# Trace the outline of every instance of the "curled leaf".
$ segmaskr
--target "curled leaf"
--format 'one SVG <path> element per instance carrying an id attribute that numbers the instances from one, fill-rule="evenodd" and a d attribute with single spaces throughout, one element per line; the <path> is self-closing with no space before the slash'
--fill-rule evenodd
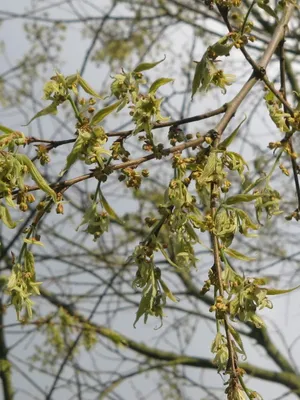
<path id="1" fill-rule="evenodd" d="M 16 158 L 19 162 L 27 167 L 28 171 L 32 178 L 36 183 L 42 191 L 43 191 L 47 194 L 52 197 L 52 198 L 55 202 L 57 201 L 56 192 L 51 188 L 35 166 L 34 164 L 26 155 L 22 154 L 16 154 L 15 156 Z"/>
<path id="2" fill-rule="evenodd" d="M 15 228 L 17 224 L 13 221 L 11 217 L 8 209 L 2 204 L 0 204 L 0 218 L 7 227 L 11 229 Z"/>
<path id="3" fill-rule="evenodd" d="M 101 96 L 91 87 L 89 85 L 79 74 L 78 76 L 78 83 L 87 94 L 89 94 L 94 97 L 101 99 Z"/>
<path id="4" fill-rule="evenodd" d="M 168 78 L 160 78 L 158 79 L 152 83 L 151 87 L 150 85 L 149 93 L 156 93 L 157 90 L 162 86 L 170 82 L 174 82 L 174 79 Z"/>

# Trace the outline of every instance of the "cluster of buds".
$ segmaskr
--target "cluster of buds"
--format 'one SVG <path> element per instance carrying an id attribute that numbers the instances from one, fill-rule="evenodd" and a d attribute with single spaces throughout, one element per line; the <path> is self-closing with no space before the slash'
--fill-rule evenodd
<path id="1" fill-rule="evenodd" d="M 63 199 L 63 197 L 61 193 L 57 193 L 57 199 L 58 203 L 56 207 L 56 213 L 59 214 L 63 214 L 64 212 Z"/>
<path id="2" fill-rule="evenodd" d="M 216 312 L 216 318 L 219 319 L 224 319 L 224 317 L 227 311 L 228 311 L 228 307 L 226 299 L 225 300 L 223 296 L 218 296 L 214 305 L 211 306 L 209 310 L 211 312 Z"/>
<path id="3" fill-rule="evenodd" d="M 122 181 L 126 179 L 126 185 L 127 187 L 131 187 L 137 189 L 139 188 L 141 184 L 142 178 L 141 174 L 135 170 L 131 168 L 127 168 L 123 170 L 123 174 L 119 176 L 119 180 Z M 144 171 L 143 176 L 147 176 L 149 175 L 148 170 L 142 170 Z"/>
<path id="4" fill-rule="evenodd" d="M 291 158 L 296 159 L 297 159 L 298 156 L 297 153 L 293 152 L 289 143 L 287 140 L 281 140 L 283 141 L 271 142 L 269 143 L 268 148 L 269 148 L 275 152 L 278 148 L 283 148 L 283 149 Z"/>
<path id="5" fill-rule="evenodd" d="M 120 138 L 113 142 L 112 146 L 110 148 L 112 154 L 112 158 L 115 160 L 121 159 L 124 162 L 128 161 L 128 156 L 129 158 L 130 154 L 124 147 L 123 142 L 123 138 Z"/>
<path id="6" fill-rule="evenodd" d="M 287 176 L 290 176 L 289 170 L 285 167 L 283 166 L 285 165 L 281 164 L 279 166 L 280 169 L 283 173 L 284 174 Z"/>
<path id="7" fill-rule="evenodd" d="M 31 193 L 27 193 L 23 191 L 20 191 L 17 195 L 17 203 L 19 206 L 20 211 L 26 212 L 28 209 L 29 208 L 28 205 L 29 204 L 33 203 L 35 200 L 35 198 L 33 194 Z"/>
<path id="8" fill-rule="evenodd" d="M 175 146 L 177 142 L 179 143 L 184 142 L 185 138 L 185 135 L 182 129 L 177 126 L 174 125 L 170 127 L 168 134 L 168 138 L 172 146 Z"/>
<path id="9" fill-rule="evenodd" d="M 293 116 L 290 116 L 288 119 L 288 121 L 291 127 L 297 131 L 299 131 L 300 129 L 300 111 L 295 111 L 293 114 Z"/>
<path id="10" fill-rule="evenodd" d="M 50 158 L 48 152 L 49 150 L 47 146 L 40 144 L 35 147 L 37 147 L 36 149 L 37 153 L 37 157 L 39 160 L 41 165 L 43 165 L 43 166 L 49 163 L 50 162 Z"/>

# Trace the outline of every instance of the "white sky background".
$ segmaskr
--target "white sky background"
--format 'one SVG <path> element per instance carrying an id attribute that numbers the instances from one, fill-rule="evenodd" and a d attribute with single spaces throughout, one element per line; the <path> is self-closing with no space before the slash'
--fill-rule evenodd
<path id="1" fill-rule="evenodd" d="M 295 292 L 289 296 L 283 296 L 273 299 L 274 310 L 262 313 L 269 319 L 279 325 L 287 343 L 292 343 L 299 335 L 299 293 Z M 22 56 L 27 46 L 22 27 L 22 20 L 14 20 L 3 24 L 0 28 L 0 36 L 5 44 L 5 51 L 0 64 L 0 74 L 15 65 Z M 77 25 L 71 25 L 67 39 L 63 44 L 62 57 L 64 61 L 61 65 L 53 65 L 53 69 L 57 68 L 67 75 L 76 72 L 80 67 L 90 40 L 82 40 Z M 115 322 L 115 328 L 126 335 L 146 342 L 151 339 L 150 345 L 155 343 L 155 335 L 160 335 L 164 329 L 168 328 L 167 320 L 162 330 L 153 331 L 153 327 L 157 326 L 157 321 L 151 320 L 147 325 L 139 324 L 135 331 L 132 326 L 133 315 L 126 313 Z M 39 136 L 38 124 L 34 122 L 28 127 L 22 127 L 37 110 L 33 111 L 29 106 L 27 117 L 15 111 L 6 114 L 5 109 L 0 111 L 0 123 L 22 131 L 27 135 Z M 203 321 L 201 329 L 189 349 L 189 354 L 210 357 L 209 347 L 213 338 L 213 334 Z M 190 115 L 198 114 L 222 104 L 233 96 L 239 88 L 238 83 L 233 90 L 229 90 L 226 96 L 222 96 L 215 92 L 207 95 L 199 110 L 199 103 L 194 103 Z M 265 396 L 265 400 L 272 399 L 284 392 L 284 388 L 255 380 L 249 386 Z M 86 70 L 84 76 L 93 86 L 107 74 L 107 67 L 97 68 L 90 64 Z M 179 58 L 182 46 L 184 46 L 188 37 L 188 30 L 174 28 L 172 34 L 172 41 Z M 31 5 L 30 1 L 15 0 L 8 2 L 1 1 L 0 9 L 20 13 Z M 118 198 L 114 200 L 114 205 L 119 215 L 129 210 L 134 210 L 135 204 L 131 201 Z M 256 363 L 274 369 L 273 365 L 265 365 L 265 356 L 260 352 L 250 352 L 249 344 L 246 348 L 249 362 Z M 267 145 L 272 136 L 262 135 L 266 130 L 266 126 L 254 120 L 251 124 L 251 131 L 255 131 L 260 138 Z M 50 11 L 53 16 L 61 18 L 65 14 L 66 18 L 74 16 L 68 6 L 64 5 Z M 154 379 L 139 378 L 140 382 L 139 387 L 144 393 L 148 393 L 152 390 L 155 383 Z M 203 383 L 214 385 L 221 380 L 214 371 L 203 373 Z M 51 119 L 46 118 L 42 123 L 45 137 L 52 135 L 52 128 L 57 129 L 57 124 L 52 124 Z M 153 74 L 158 76 L 174 70 L 176 66 L 168 64 L 168 59 Z M 121 384 L 120 393 L 127 399 L 135 398 L 129 383 Z M 206 130 L 206 122 L 199 124 L 192 124 L 189 128 L 193 133 L 199 130 Z M 30 343 L 26 349 L 20 347 L 19 357 L 25 357 L 30 351 Z M 50 382 L 42 374 L 38 379 L 40 385 L 46 387 Z M 76 225 L 74 221 L 71 225 L 64 228 L 64 234 L 71 234 Z M 255 154 L 247 148 L 244 154 L 247 160 L 251 160 Z M 198 381 L 200 374 L 198 369 L 191 370 L 191 376 Z M 242 79 L 249 74 L 238 70 L 236 70 L 238 79 Z M 42 96 L 41 88 L 34 88 L 38 101 Z M 294 347 L 294 356 L 296 360 L 299 353 L 299 344 Z M 234 122 L 235 126 L 244 116 L 240 111 L 237 118 Z M 108 127 L 115 130 L 123 121 L 119 121 Z M 53 0 L 34 3 L 49 4 L 54 4 Z M 24 400 L 23 395 L 16 394 L 16 400 Z M 274 125 L 270 124 L 269 133 L 274 133 Z M 30 385 L 24 380 L 24 387 L 30 390 Z M 37 380 L 37 372 L 32 372 L 32 378 Z M 194 393 L 192 399 L 199 399 L 198 393 Z M 260 92 L 256 90 L 251 96 L 255 97 Z M 296 396 L 288 396 L 288 400 L 296 399 Z M 297 230 L 296 225 L 292 224 L 292 231 Z M 278 340 L 278 345 L 284 350 L 282 343 Z M 53 399 L 63 398 L 55 394 Z M 11 321 L 16 317 L 12 312 Z M 94 3 L 99 6 L 100 2 L 95 0 Z M 105 2 L 101 0 L 101 7 L 104 6 Z M 86 6 L 85 12 L 92 9 Z M 265 110 L 257 111 L 262 115 Z M 270 325 L 270 333 L 272 333 L 272 325 Z M 69 393 L 64 393 L 67 399 Z M 74 2 L 78 7 L 79 2 Z M 63 2 L 57 2 L 58 6 Z M 109 81 L 105 87 L 109 87 Z M 278 329 L 274 326 L 274 332 Z"/>

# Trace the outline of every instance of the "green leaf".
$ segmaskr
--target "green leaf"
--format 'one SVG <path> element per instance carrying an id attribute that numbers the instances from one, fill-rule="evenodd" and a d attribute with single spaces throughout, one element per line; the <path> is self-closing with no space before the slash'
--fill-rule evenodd
<path id="1" fill-rule="evenodd" d="M 166 283 L 161 279 L 159 279 L 159 281 L 165 294 L 168 298 L 174 302 L 177 302 L 177 299 L 176 298 L 168 287 Z"/>
<path id="2" fill-rule="evenodd" d="M 86 93 L 87 93 L 94 97 L 101 99 L 101 96 L 89 86 L 89 85 L 79 74 L 78 76 L 78 83 Z"/>
<path id="3" fill-rule="evenodd" d="M 77 84 L 79 74 L 73 74 L 71 75 L 70 75 L 65 78 L 65 82 L 68 87 L 73 85 L 76 81 Z"/>
<path id="4" fill-rule="evenodd" d="M 54 101 L 54 102 L 44 109 L 40 111 L 26 124 L 23 126 L 28 126 L 31 122 L 37 118 L 50 114 L 56 114 L 57 112 L 57 105 L 58 105 L 56 101 Z"/>
<path id="5" fill-rule="evenodd" d="M 249 202 L 258 198 L 261 197 L 261 194 L 237 194 L 226 199 L 224 203 L 224 204 L 231 205 L 243 202 Z"/>
<path id="6" fill-rule="evenodd" d="M 2 204 L 0 204 L 0 218 L 7 227 L 11 229 L 15 228 L 17 224 L 13 221 L 11 217 L 8 209 Z"/>
<path id="7" fill-rule="evenodd" d="M 65 168 L 59 173 L 59 175 L 60 177 L 64 175 L 69 168 L 76 162 L 83 147 L 85 143 L 83 138 L 79 133 L 79 135 L 76 140 L 71 151 L 67 157 L 66 164 Z"/>
<path id="8" fill-rule="evenodd" d="M 276 21 L 278 21 L 278 17 L 274 10 L 268 5 L 268 1 L 262 0 L 257 0 L 257 5 L 266 12 L 266 13 L 275 18 Z"/>
<path id="9" fill-rule="evenodd" d="M 120 105 L 119 106 L 116 111 L 118 112 L 124 108 L 128 103 L 128 100 L 126 96 L 122 101 Z"/>
<path id="10" fill-rule="evenodd" d="M 100 122 L 108 115 L 121 105 L 122 102 L 123 104 L 123 99 L 118 101 L 117 102 L 112 104 L 97 112 L 93 117 L 90 123 L 92 125 L 96 125 Z"/>
<path id="11" fill-rule="evenodd" d="M 9 134 L 15 132 L 15 131 L 9 128 L 2 125 L 0 125 L 0 131 L 5 132 L 3 133 Z"/>
<path id="12" fill-rule="evenodd" d="M 267 175 L 266 175 L 264 176 L 263 176 L 259 178 L 255 181 L 247 186 L 244 190 L 243 193 L 247 193 L 248 192 L 258 185 L 262 182 L 267 179 Z"/>
<path id="13" fill-rule="evenodd" d="M 200 185 L 206 182 L 207 182 L 208 178 L 210 178 L 215 171 L 216 169 L 216 155 L 215 151 L 211 151 L 208 158 L 207 162 L 200 177 L 197 181 L 198 185 Z"/>
<path id="14" fill-rule="evenodd" d="M 206 54 L 205 54 L 200 62 L 195 62 L 197 63 L 193 80 L 192 85 L 192 99 L 200 86 L 203 79 L 204 74 L 206 69 L 207 69 L 206 64 Z"/>
<path id="15" fill-rule="evenodd" d="M 174 82 L 174 79 L 168 78 L 160 78 L 158 79 L 152 83 L 151 87 L 150 85 L 149 93 L 156 93 L 157 90 L 162 86 L 170 82 Z"/>
<path id="16" fill-rule="evenodd" d="M 213 58 L 217 58 L 219 56 L 227 56 L 230 54 L 230 50 L 231 50 L 233 46 L 233 42 L 232 42 L 228 40 L 229 38 L 228 36 L 224 36 L 213 45 L 209 47 L 209 51 L 210 50 L 217 54 L 215 55 L 217 56 Z"/>
<path id="17" fill-rule="evenodd" d="M 136 324 L 139 320 L 144 314 L 147 315 L 151 310 L 155 294 L 154 297 L 150 286 L 147 293 L 143 295 L 143 296 L 139 305 L 139 307 L 136 313 L 136 318 L 133 325 L 135 329 L 136 325 Z"/>
<path id="18" fill-rule="evenodd" d="M 15 157 L 19 162 L 27 167 L 29 173 L 40 189 L 50 196 L 52 197 L 52 198 L 55 202 L 57 201 L 56 192 L 51 188 L 30 159 L 25 155 L 23 154 L 15 154 Z"/>
<path id="19" fill-rule="evenodd" d="M 258 229 L 258 225 L 254 223 L 248 214 L 243 210 L 238 208 L 234 208 L 235 211 L 241 220 L 243 221 L 247 228 L 254 229 L 252 230 L 256 230 Z"/>
<path id="20" fill-rule="evenodd" d="M 142 63 L 137 66 L 134 70 L 133 72 L 137 72 L 135 73 L 141 72 L 147 70 L 149 70 L 153 68 L 162 62 L 167 58 L 165 56 L 162 60 L 152 63 Z"/>
<path id="21" fill-rule="evenodd" d="M 224 248 L 224 252 L 229 256 L 239 260 L 246 261 L 253 261 L 256 259 L 247 256 L 239 252 L 238 251 L 231 248 Z"/>
<path id="22" fill-rule="evenodd" d="M 100 200 L 103 207 L 111 218 L 115 220 L 121 224 L 124 225 L 124 223 L 118 216 L 109 204 L 105 198 L 103 194 L 99 188 L 100 198 Z"/>
<path id="23" fill-rule="evenodd" d="M 232 325 L 228 324 L 228 325 L 230 332 L 234 339 L 236 343 L 239 347 L 241 352 L 244 356 L 244 360 L 246 360 L 247 357 L 246 354 L 243 344 L 242 340 L 239 333 L 234 329 Z"/>
<path id="24" fill-rule="evenodd" d="M 168 255 L 168 254 L 161 244 L 159 243 L 157 243 L 158 246 L 161 252 L 165 258 L 168 263 L 174 267 L 180 269 L 180 268 L 177 264 L 172 261 Z"/>
<path id="25" fill-rule="evenodd" d="M 267 290 L 267 295 L 277 295 L 282 294 L 289 293 L 299 288 L 300 286 L 300 285 L 299 285 L 295 287 L 290 289 L 273 289 L 269 288 L 265 290 Z"/>
<path id="26" fill-rule="evenodd" d="M 247 119 L 246 115 L 245 117 L 233 132 L 223 141 L 219 144 L 218 148 L 224 150 L 222 149 L 226 150 L 227 148 L 233 141 L 236 137 L 239 130 L 241 126 L 245 121 Z"/>
<path id="27" fill-rule="evenodd" d="M 42 246 L 44 246 L 44 244 L 40 241 L 34 238 L 30 238 L 30 239 L 25 238 L 24 241 L 25 243 L 30 244 L 34 244 Z"/>

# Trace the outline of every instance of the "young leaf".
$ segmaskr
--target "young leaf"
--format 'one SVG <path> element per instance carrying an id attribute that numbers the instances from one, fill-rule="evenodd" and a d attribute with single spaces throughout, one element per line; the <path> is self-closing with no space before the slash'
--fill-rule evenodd
<path id="1" fill-rule="evenodd" d="M 11 129 L 2 125 L 0 125 L 0 131 L 5 132 L 3 133 L 9 134 L 14 132 L 15 131 Z"/>
<path id="2" fill-rule="evenodd" d="M 275 18 L 276 21 L 278 21 L 278 17 L 274 10 L 268 5 L 269 0 L 257 0 L 257 5 L 266 12 L 266 13 Z"/>
<path id="3" fill-rule="evenodd" d="M 78 77 L 78 82 L 79 84 L 86 93 L 89 94 L 94 97 L 101 99 L 101 96 L 95 91 L 89 85 L 79 74 Z"/>
<path id="4" fill-rule="evenodd" d="M 34 244 L 42 246 L 44 246 L 44 244 L 40 241 L 34 238 L 30 238 L 30 239 L 25 238 L 24 241 L 25 243 L 30 244 Z"/>
<path id="5" fill-rule="evenodd" d="M 259 197 L 261 197 L 261 194 L 238 194 L 225 199 L 227 200 L 223 203 L 229 205 L 231 205 L 236 204 L 242 202 L 249 202 L 258 198 Z"/>
<path id="6" fill-rule="evenodd" d="M 127 97 L 125 97 L 120 104 L 116 111 L 117 112 L 118 112 L 124 108 L 128 103 L 128 101 Z"/>
<path id="7" fill-rule="evenodd" d="M 295 287 L 290 289 L 266 289 L 267 291 L 267 295 L 277 295 L 282 294 L 289 293 L 299 288 L 300 286 L 300 285 L 299 285 Z"/>
<path id="8" fill-rule="evenodd" d="M 158 79 L 152 83 L 151 87 L 150 85 L 149 93 L 156 93 L 156 92 L 159 88 L 160 87 L 170 82 L 174 82 L 174 79 L 168 78 L 160 78 Z"/>
<path id="9" fill-rule="evenodd" d="M 245 117 L 233 132 L 223 141 L 219 144 L 218 148 L 224 150 L 222 149 L 226 150 L 227 148 L 233 141 L 236 137 L 239 130 L 241 126 L 245 121 L 247 119 L 246 115 Z"/>
<path id="10" fill-rule="evenodd" d="M 229 329 L 236 343 L 239 347 L 241 352 L 244 356 L 244 360 L 248 359 L 247 358 L 245 350 L 243 344 L 242 340 L 239 333 L 231 326 L 233 325 L 228 324 Z"/>
<path id="11" fill-rule="evenodd" d="M 165 258 L 168 263 L 176 268 L 180 269 L 180 268 L 177 264 L 172 261 L 168 255 L 168 254 L 160 243 L 157 243 L 158 246 L 161 252 Z"/>
<path id="12" fill-rule="evenodd" d="M 12 220 L 8 209 L 2 204 L 0 204 L 0 218 L 7 227 L 11 229 L 15 228 L 17 224 Z"/>
<path id="13" fill-rule="evenodd" d="M 215 171 L 216 167 L 216 155 L 215 151 L 211 151 L 208 158 L 207 162 L 200 177 L 197 182 L 198 184 L 199 185 L 204 184 L 211 176 Z"/>
<path id="14" fill-rule="evenodd" d="M 90 123 L 92 125 L 96 125 L 102 121 L 103 119 L 117 108 L 120 106 L 123 101 L 123 99 L 118 101 L 117 102 L 112 104 L 97 112 L 93 117 Z"/>
<path id="15" fill-rule="evenodd" d="M 167 297 L 174 302 L 177 302 L 177 299 L 176 298 L 170 290 L 166 284 L 162 279 L 159 279 L 159 281 L 164 292 Z"/>
<path id="16" fill-rule="evenodd" d="M 140 302 L 139 307 L 136 313 L 136 318 L 133 325 L 135 329 L 136 325 L 136 324 L 139 320 L 144 314 L 147 315 L 151 310 L 155 294 L 152 293 L 151 287 L 147 290 L 149 291 L 145 294 L 143 294 L 143 296 Z"/>
<path id="17" fill-rule="evenodd" d="M 103 194 L 100 189 L 100 200 L 103 207 L 110 217 L 118 222 L 123 225 L 124 223 L 118 216 L 109 204 L 105 198 Z"/>
<path id="18" fill-rule="evenodd" d="M 228 36 L 225 36 L 220 39 L 213 45 L 209 47 L 210 52 L 214 52 L 215 53 L 215 57 L 213 58 L 217 58 L 219 56 L 227 56 L 230 54 L 230 50 L 231 50 L 233 46 L 233 42 L 228 41 Z"/>
<path id="19" fill-rule="evenodd" d="M 153 68 L 165 60 L 166 57 L 163 58 L 163 59 L 157 62 L 151 63 L 142 63 L 140 64 L 135 68 L 133 72 L 137 72 L 135 73 L 141 72 L 147 70 L 149 70 Z"/>
<path id="20" fill-rule="evenodd" d="M 76 140 L 71 151 L 67 157 L 66 164 L 65 168 L 59 173 L 59 175 L 60 177 L 64 175 L 66 172 L 77 160 L 84 144 L 84 142 L 83 138 L 79 133 L 79 135 Z"/>
<path id="21" fill-rule="evenodd" d="M 253 261 L 256 259 L 247 256 L 239 252 L 238 251 L 231 248 L 224 248 L 224 252 L 229 256 L 239 260 L 246 261 Z"/>
<path id="22" fill-rule="evenodd" d="M 54 102 L 44 109 L 40 111 L 26 124 L 23 126 L 28 126 L 31 122 L 37 118 L 50 114 L 56 114 L 57 112 L 57 102 L 54 101 Z"/>
<path id="23" fill-rule="evenodd" d="M 203 79 L 206 68 L 206 54 L 205 54 L 200 62 L 195 62 L 197 63 L 193 80 L 192 87 L 192 99 L 200 86 Z"/>
<path id="24" fill-rule="evenodd" d="M 52 199 L 56 202 L 57 200 L 56 193 L 48 184 L 42 176 L 31 160 L 25 155 L 23 154 L 16 154 L 15 156 L 17 160 L 28 168 L 28 171 L 32 178 L 36 183 L 42 191 L 43 191 L 47 194 L 52 197 Z"/>

